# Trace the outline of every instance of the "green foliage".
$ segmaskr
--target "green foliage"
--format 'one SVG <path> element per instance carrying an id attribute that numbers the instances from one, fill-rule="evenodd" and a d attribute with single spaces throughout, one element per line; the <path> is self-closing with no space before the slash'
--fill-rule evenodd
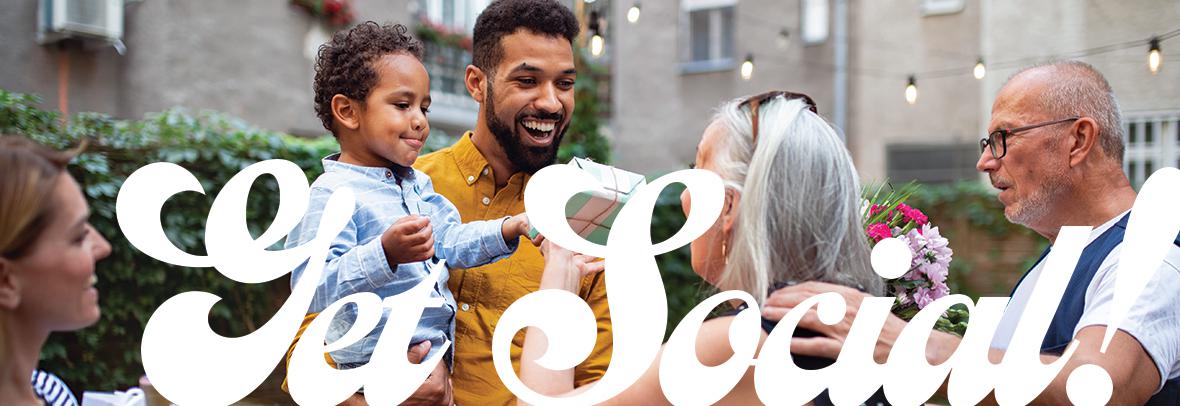
<path id="1" fill-rule="evenodd" d="M 250 164 L 267 159 L 287 159 L 301 166 L 311 180 L 320 170 L 319 159 L 338 148 L 331 137 L 311 140 L 254 128 L 239 120 L 215 113 L 191 113 L 178 109 L 150 115 L 142 120 L 118 120 L 102 114 L 84 113 L 73 116 L 64 126 L 58 113 L 39 110 L 37 97 L 0 90 L 0 132 L 23 134 L 56 148 L 69 148 L 89 138 L 89 146 L 72 164 L 69 170 L 82 186 L 92 211 L 91 224 L 112 243 L 112 254 L 97 265 L 102 317 L 95 325 L 73 333 L 53 333 L 43 351 L 40 367 L 60 375 L 75 388 L 110 391 L 135 385 L 143 372 L 138 348 L 147 319 L 163 301 L 184 291 L 207 291 L 224 299 L 212 308 L 208 321 L 215 332 L 229 336 L 241 336 L 264 324 L 289 294 L 289 281 L 286 277 L 264 284 L 244 285 L 225 278 L 214 270 L 169 266 L 147 256 L 131 246 L 119 230 L 114 210 L 117 191 L 129 174 L 148 163 L 171 162 L 186 168 L 201 182 L 207 194 L 182 193 L 167 201 L 160 216 L 168 238 L 181 249 L 196 255 L 203 255 L 204 223 L 213 199 L 229 178 Z M 248 226 L 256 236 L 267 228 L 277 208 L 279 195 L 273 178 L 262 178 L 255 182 L 248 204 Z"/>
<path id="2" fill-rule="evenodd" d="M 989 233 L 993 236 L 1002 237 L 1014 234 L 1034 235 L 1032 231 L 1022 226 L 1011 223 L 1004 216 L 1004 208 L 990 188 L 981 182 L 973 181 L 962 181 L 949 184 L 923 186 L 910 197 L 911 206 L 920 208 L 928 214 L 935 213 L 944 221 L 948 219 L 965 219 L 972 228 Z M 931 221 L 939 221 L 931 214 Z"/>
<path id="3" fill-rule="evenodd" d="M 998 201 L 993 191 L 985 184 L 975 181 L 961 181 L 956 183 L 937 185 L 925 185 L 909 197 L 909 205 L 922 209 L 929 217 L 931 222 L 940 226 L 943 235 L 949 239 L 951 248 L 956 251 L 955 259 L 951 262 L 948 281 L 952 292 L 965 294 L 977 299 L 981 294 L 965 283 L 966 276 L 976 269 L 988 269 L 991 263 L 975 263 L 962 253 L 971 250 L 992 250 L 993 256 L 999 255 L 994 251 L 997 247 L 973 247 L 963 245 L 966 240 L 965 236 L 954 234 L 958 231 L 985 233 L 994 239 L 1023 238 L 1030 238 L 1041 241 L 1034 232 L 1027 228 L 1010 222 L 1005 218 L 1003 205 Z M 1023 260 L 1020 269 L 1002 271 L 1019 272 L 1029 268 L 1037 258 L 1035 254 Z M 949 227 L 956 222 L 961 223 L 961 227 Z M 1048 243 L 1042 242 L 1042 246 L 1034 251 L 1038 252 Z M 997 288 L 1003 290 L 1011 287 L 1006 286 Z"/>
<path id="4" fill-rule="evenodd" d="M 588 158 L 599 163 L 610 164 L 611 150 L 608 140 L 599 132 L 602 125 L 599 113 L 598 82 L 597 77 L 602 75 L 601 68 L 587 62 L 583 56 L 585 52 L 575 51 L 575 60 L 578 73 L 578 78 L 575 84 L 575 107 L 570 126 L 558 151 L 558 163 L 567 162 L 574 157 Z"/>
<path id="5" fill-rule="evenodd" d="M 193 113 L 180 108 L 152 114 L 141 120 L 118 120 L 102 114 L 80 113 L 64 124 L 59 113 L 39 109 L 39 97 L 0 90 L 0 133 L 22 134 L 58 149 L 72 148 L 87 139 L 88 147 L 68 168 L 82 186 L 92 211 L 91 224 L 112 243 L 112 255 L 97 264 L 102 317 L 95 325 L 76 332 L 52 334 L 42 351 L 40 367 L 58 374 L 76 389 L 111 391 L 136 385 L 143 372 L 139 349 L 145 323 L 163 301 L 182 292 L 198 290 L 212 293 L 224 299 L 212 308 L 208 323 L 216 332 L 228 336 L 242 336 L 263 325 L 289 295 L 288 276 L 263 284 L 245 285 L 229 280 L 214 270 L 170 266 L 148 257 L 130 245 L 118 228 L 114 207 L 119 188 L 131 172 L 153 162 L 174 162 L 191 172 L 203 184 L 206 194 L 182 193 L 165 203 L 160 220 L 168 237 L 176 246 L 195 255 L 204 255 L 204 229 L 209 207 L 221 187 L 240 170 L 263 159 L 287 159 L 303 168 L 310 181 L 321 172 L 320 159 L 339 148 L 332 136 L 308 139 L 251 127 L 241 120 L 212 112 Z M 609 162 L 610 146 L 600 134 L 591 79 L 579 83 L 579 103 L 571 133 L 562 147 L 563 154 L 591 157 L 599 162 Z M 261 178 L 254 184 L 248 203 L 248 227 L 256 237 L 268 227 L 278 206 L 279 193 L 273 178 Z M 698 280 L 689 270 L 686 248 L 674 254 L 683 266 L 676 267 L 683 280 Z M 661 213 L 679 214 L 678 199 L 675 205 L 662 204 Z M 684 296 L 675 302 L 686 310 L 698 302 Z M 674 282 L 687 287 L 691 282 Z"/>
<path id="6" fill-rule="evenodd" d="M 659 256 L 657 262 L 660 269 L 667 300 L 668 311 L 666 339 L 687 313 L 704 299 L 713 288 L 704 282 L 691 268 L 691 258 L 689 246 L 685 246 Z M 685 187 L 680 184 L 673 184 L 662 192 L 653 213 L 651 229 L 653 243 L 658 243 L 671 237 L 683 226 L 686 219 L 681 205 L 680 196 Z"/>

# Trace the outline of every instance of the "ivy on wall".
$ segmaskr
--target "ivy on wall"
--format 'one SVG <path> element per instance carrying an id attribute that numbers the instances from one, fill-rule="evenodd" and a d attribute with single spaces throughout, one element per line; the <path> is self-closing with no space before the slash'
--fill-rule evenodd
<path id="1" fill-rule="evenodd" d="M 92 212 L 91 224 L 112 243 L 112 254 L 96 266 L 102 316 L 95 325 L 75 332 L 52 334 L 42 353 L 40 367 L 58 374 L 76 389 L 111 391 L 136 385 L 143 372 L 139 349 L 146 320 L 164 300 L 185 291 L 206 291 L 224 298 L 211 311 L 209 322 L 216 332 L 229 336 L 241 336 L 261 326 L 288 296 L 289 280 L 285 277 L 268 283 L 247 285 L 232 281 L 213 270 L 169 266 L 138 251 L 120 234 L 114 210 L 118 189 L 129 174 L 145 164 L 168 161 L 182 166 L 200 180 L 207 194 L 181 193 L 167 201 L 160 216 L 168 237 L 177 247 L 196 255 L 203 255 L 204 224 L 209 208 L 220 187 L 237 172 L 255 162 L 275 158 L 291 160 L 305 170 L 310 180 L 320 171 L 319 159 L 337 148 L 332 138 L 306 139 L 254 128 L 239 120 L 216 113 L 191 113 L 180 108 L 150 115 L 142 120 L 119 120 L 97 113 L 76 114 L 64 126 L 58 113 L 39 109 L 37 97 L 0 90 L 0 132 L 22 134 L 61 150 L 78 144 L 84 138 L 91 139 L 88 147 L 68 168 L 81 185 Z M 248 203 L 248 227 L 257 237 L 268 226 L 278 205 L 277 185 L 271 177 L 256 181 Z"/>

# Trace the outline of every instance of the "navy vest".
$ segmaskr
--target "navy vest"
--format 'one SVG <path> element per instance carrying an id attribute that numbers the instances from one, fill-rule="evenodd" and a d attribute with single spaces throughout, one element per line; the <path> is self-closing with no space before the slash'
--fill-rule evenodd
<path id="1" fill-rule="evenodd" d="M 1082 252 L 1080 258 L 1057 308 L 1054 316 L 1042 343 L 1041 352 L 1060 355 L 1072 340 L 1074 330 L 1081 318 L 1085 305 L 1086 292 L 1091 281 L 1099 268 L 1111 251 L 1122 242 L 1130 214 L 1128 213 L 1091 243 Z M 1146 404 L 1154 406 L 1165 405 L 1180 405 L 1180 377 L 1166 382 L 1162 390 L 1150 399 Z M 1031 270 L 1045 258 L 1051 249 L 1046 248 L 1037 263 L 1024 274 L 1016 286 L 1020 285 Z M 1180 234 L 1173 242 L 1180 247 Z M 1010 296 L 1014 295 L 1016 288 L 1014 288 Z"/>

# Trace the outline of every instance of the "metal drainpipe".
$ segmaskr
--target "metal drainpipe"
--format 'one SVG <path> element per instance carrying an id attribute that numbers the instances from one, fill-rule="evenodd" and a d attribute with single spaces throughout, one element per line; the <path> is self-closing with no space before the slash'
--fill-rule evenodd
<path id="1" fill-rule="evenodd" d="M 834 81 L 834 102 L 833 119 L 835 125 L 839 130 L 842 139 L 847 145 L 847 105 L 848 97 L 847 93 L 848 34 L 848 17 L 847 12 L 848 0 L 834 0 L 834 60 L 835 64 Z"/>

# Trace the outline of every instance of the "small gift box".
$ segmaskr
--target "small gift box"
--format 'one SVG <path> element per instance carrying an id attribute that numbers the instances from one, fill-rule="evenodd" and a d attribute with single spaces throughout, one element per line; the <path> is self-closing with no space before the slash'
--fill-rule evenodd
<path id="1" fill-rule="evenodd" d="M 571 198 L 566 206 L 566 217 L 573 231 L 589 241 L 602 245 L 606 244 L 608 235 L 614 220 L 623 206 L 638 188 L 646 184 L 646 180 L 643 176 L 581 158 L 574 157 L 568 165 L 574 166 L 590 174 L 598 181 L 600 188 L 578 194 Z M 534 228 L 529 231 L 530 237 L 535 237 L 538 231 Z"/>

